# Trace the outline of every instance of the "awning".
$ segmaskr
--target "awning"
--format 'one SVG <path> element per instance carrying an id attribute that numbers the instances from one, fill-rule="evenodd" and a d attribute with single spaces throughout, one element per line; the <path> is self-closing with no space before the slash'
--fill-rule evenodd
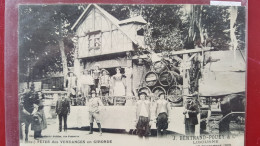
<path id="1" fill-rule="evenodd" d="M 86 62 L 86 69 L 95 69 L 95 65 L 98 64 L 100 68 L 107 68 L 122 67 L 126 67 L 127 65 L 127 59 L 125 58 L 116 58 L 118 59 L 113 59 L 98 61 L 94 61 Z"/>
<path id="2" fill-rule="evenodd" d="M 209 72 L 202 75 L 204 76 L 199 82 L 199 92 L 201 96 L 217 96 L 236 93 L 242 92 L 245 92 L 246 85 L 246 81 L 245 79 L 246 75 L 245 72 Z"/>
<path id="3" fill-rule="evenodd" d="M 213 62 L 209 63 L 205 66 L 204 67 L 202 71 L 202 77 L 199 81 L 199 92 L 201 96 L 217 96 L 236 93 L 241 92 L 245 92 L 246 86 L 246 64 L 243 52 L 242 53 L 238 50 L 233 51 L 233 50 L 229 51 L 212 51 L 207 54 L 205 54 L 213 59 L 211 60 L 215 60 L 217 62 Z"/>

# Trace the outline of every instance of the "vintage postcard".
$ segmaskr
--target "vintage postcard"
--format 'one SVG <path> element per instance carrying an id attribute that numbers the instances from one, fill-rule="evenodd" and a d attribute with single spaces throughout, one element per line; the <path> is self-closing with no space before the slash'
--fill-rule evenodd
<path id="1" fill-rule="evenodd" d="M 80 146 L 89 145 L 158 145 L 217 146 L 243 146 L 245 130 L 246 80 L 246 12 L 245 7 L 235 6 L 181 5 L 160 5 L 84 4 L 34 5 L 24 4 L 19 6 L 19 44 L 19 109 L 20 145 L 76 145 Z"/>

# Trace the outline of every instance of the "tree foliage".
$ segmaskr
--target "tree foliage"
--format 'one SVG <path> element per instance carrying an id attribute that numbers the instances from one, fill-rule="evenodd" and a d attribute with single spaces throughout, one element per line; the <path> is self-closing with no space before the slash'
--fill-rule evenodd
<path id="1" fill-rule="evenodd" d="M 21 5 L 19 8 L 19 65 L 20 79 L 24 81 L 24 77 L 29 75 L 31 79 L 41 78 L 48 75 L 50 73 L 59 72 L 63 71 L 62 59 L 59 41 L 63 43 L 64 47 L 64 51 L 66 58 L 68 66 L 73 66 L 73 58 L 74 52 L 73 48 L 73 43 L 70 38 L 73 36 L 73 32 L 70 31 L 71 25 L 75 22 L 82 12 L 82 10 L 78 8 L 78 5 Z"/>
<path id="2" fill-rule="evenodd" d="M 144 27 L 145 31 L 145 37 L 146 43 L 149 47 L 151 49 L 156 52 L 168 51 L 186 49 L 191 49 L 197 47 L 205 47 L 210 46 L 215 48 L 215 50 L 226 50 L 230 49 L 230 15 L 229 7 L 225 6 L 217 6 L 195 5 L 103 5 L 102 7 L 111 14 L 120 20 L 126 19 L 135 16 L 141 15 L 149 23 Z M 244 7 L 239 7 L 237 19 L 235 25 L 238 25 L 236 32 L 236 36 L 239 42 L 238 49 L 243 49 L 245 45 L 245 11 Z"/>

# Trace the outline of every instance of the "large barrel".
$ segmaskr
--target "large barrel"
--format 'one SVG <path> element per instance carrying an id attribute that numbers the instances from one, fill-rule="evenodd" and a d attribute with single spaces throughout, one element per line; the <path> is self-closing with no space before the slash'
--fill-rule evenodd
<path id="1" fill-rule="evenodd" d="M 163 93 L 166 94 L 166 92 L 164 88 L 160 86 L 157 86 L 153 88 L 152 91 L 153 92 L 155 97 L 158 98 L 159 94 Z"/>
<path id="2" fill-rule="evenodd" d="M 158 81 L 158 75 L 154 72 L 147 72 L 145 76 L 145 82 L 148 87 L 152 87 L 156 85 Z"/>
<path id="3" fill-rule="evenodd" d="M 153 63 L 152 70 L 157 73 L 159 74 L 160 73 L 164 71 L 169 70 L 168 65 L 169 64 L 163 61 L 157 61 Z"/>
<path id="4" fill-rule="evenodd" d="M 164 71 L 166 72 L 162 72 L 159 76 L 159 81 L 160 85 L 165 86 L 170 86 L 172 84 L 176 84 L 176 79 L 174 75 L 170 72 L 168 71 Z"/>
<path id="5" fill-rule="evenodd" d="M 167 94 L 169 95 L 167 97 L 170 102 L 177 103 L 181 102 L 183 98 L 182 97 L 182 90 L 180 86 L 174 86 L 176 85 L 172 86 L 169 88 Z"/>
<path id="6" fill-rule="evenodd" d="M 180 75 L 174 71 L 164 71 L 166 72 L 162 72 L 159 76 L 159 81 L 160 85 L 164 86 L 168 86 L 173 85 L 182 84 L 183 80 L 181 75 Z"/>
<path id="7" fill-rule="evenodd" d="M 146 87 L 143 87 L 138 89 L 138 93 L 145 92 L 149 97 L 151 93 L 151 92 L 150 88 Z"/>

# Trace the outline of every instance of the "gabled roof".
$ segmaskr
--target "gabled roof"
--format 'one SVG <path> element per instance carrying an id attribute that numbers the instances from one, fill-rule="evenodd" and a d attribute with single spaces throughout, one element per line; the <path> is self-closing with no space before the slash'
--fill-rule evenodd
<path id="1" fill-rule="evenodd" d="M 89 4 L 88 6 L 81 15 L 72 27 L 71 29 L 73 30 L 77 28 L 80 25 L 87 14 L 91 9 L 93 7 L 94 7 L 100 11 L 101 13 L 102 14 L 111 21 L 111 23 L 115 25 L 120 31 L 130 39 L 133 43 L 138 44 L 136 40 L 129 35 L 128 34 L 128 33 L 121 29 L 122 28 L 118 25 L 121 24 L 122 24 L 130 22 L 137 22 L 144 23 L 145 25 L 146 21 L 142 18 L 141 17 L 141 16 L 136 17 L 127 19 L 122 21 L 120 21 L 116 18 L 110 14 L 106 11 L 96 4 Z"/>
<path id="2" fill-rule="evenodd" d="M 138 23 L 146 24 L 147 23 L 143 18 L 143 17 L 139 15 L 139 16 L 134 17 L 120 21 L 119 24 L 120 25 L 124 24 L 137 22 Z"/>

